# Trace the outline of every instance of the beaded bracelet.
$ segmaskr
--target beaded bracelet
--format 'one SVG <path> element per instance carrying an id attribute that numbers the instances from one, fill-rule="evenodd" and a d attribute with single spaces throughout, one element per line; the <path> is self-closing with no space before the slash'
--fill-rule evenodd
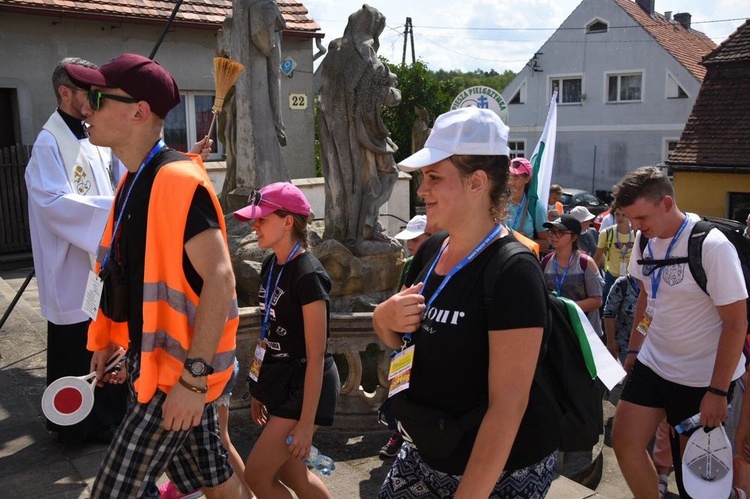
<path id="1" fill-rule="evenodd" d="M 639 350 L 628 350 L 627 353 L 629 355 L 634 354 L 638 354 L 639 352 Z"/>

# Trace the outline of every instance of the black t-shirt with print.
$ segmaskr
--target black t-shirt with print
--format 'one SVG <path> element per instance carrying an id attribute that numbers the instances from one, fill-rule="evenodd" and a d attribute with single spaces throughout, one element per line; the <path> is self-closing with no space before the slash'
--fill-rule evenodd
<path id="1" fill-rule="evenodd" d="M 488 403 L 489 334 L 503 334 L 503 330 L 537 327 L 545 327 L 547 315 L 547 291 L 536 261 L 530 254 L 528 258 L 515 257 L 514 262 L 495 278 L 491 297 L 484 297 L 484 283 L 486 268 L 493 255 L 512 238 L 505 237 L 495 241 L 453 277 L 430 306 L 419 330 L 414 333 L 415 355 L 408 395 L 414 402 L 439 409 L 457 418 L 481 405 Z M 530 395 L 528 406 L 505 469 L 516 469 L 538 461 L 557 448 L 559 437 L 552 403 L 534 382 Z M 428 277 L 424 293 L 427 302 L 445 278 L 434 273 Z M 426 252 L 436 253 L 446 235 L 442 234 L 423 244 Z M 423 255 L 425 265 L 417 274 L 413 282 L 424 282 L 432 259 Z M 463 443 L 463 454 L 467 456 L 473 444 L 473 437 Z M 440 470 L 440 460 L 433 460 L 430 464 Z M 461 448 L 454 455 L 462 454 Z"/>
<path id="2" fill-rule="evenodd" d="M 263 261 L 261 272 L 261 282 L 259 290 L 259 303 L 262 317 L 265 311 L 266 285 L 268 281 L 268 272 L 272 271 L 270 285 L 271 289 L 279 278 L 271 305 L 267 338 L 266 359 L 306 359 L 306 347 L 302 306 L 321 300 L 326 301 L 326 315 L 328 316 L 329 304 L 328 299 L 331 286 L 331 280 L 320 262 L 313 255 L 306 251 L 284 265 L 277 262 L 273 253 Z M 326 339 L 329 335 L 329 321 L 326 320 Z M 283 266 L 283 271 L 279 277 Z"/>
<path id="3" fill-rule="evenodd" d="M 128 281 L 128 326 L 131 349 L 140 350 L 143 328 L 143 286 L 145 267 L 145 252 L 149 201 L 156 175 L 160 168 L 171 162 L 189 160 L 187 156 L 165 147 L 146 165 L 131 193 L 123 216 L 119 252 L 115 252 L 117 261 L 124 265 Z M 217 214 L 209 193 L 204 187 L 199 187 L 195 193 L 190 206 L 183 241 L 187 242 L 193 237 L 207 229 L 220 227 Z M 194 292 L 199 295 L 202 291 L 203 281 L 197 273 L 183 249 L 183 271 Z M 135 178 L 135 173 L 128 173 L 116 201 L 116 216 L 120 213 L 127 192 Z"/>

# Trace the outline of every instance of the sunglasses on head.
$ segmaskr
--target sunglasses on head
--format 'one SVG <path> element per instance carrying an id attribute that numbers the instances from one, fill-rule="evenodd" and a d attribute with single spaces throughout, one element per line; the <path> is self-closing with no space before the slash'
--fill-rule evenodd
<path id="1" fill-rule="evenodd" d="M 261 202 L 275 207 L 278 209 L 285 209 L 281 205 L 267 200 L 268 199 L 263 199 L 261 191 L 255 190 L 249 194 L 248 199 L 248 204 L 256 206 L 260 205 Z"/>
<path id="2" fill-rule="evenodd" d="M 135 98 L 111 94 L 107 94 L 100 91 L 94 90 L 89 90 L 87 93 L 87 99 L 90 106 L 92 110 L 97 111 L 101 108 L 102 100 L 107 99 L 115 100 L 120 102 L 129 103 L 136 103 L 139 101 Z"/>

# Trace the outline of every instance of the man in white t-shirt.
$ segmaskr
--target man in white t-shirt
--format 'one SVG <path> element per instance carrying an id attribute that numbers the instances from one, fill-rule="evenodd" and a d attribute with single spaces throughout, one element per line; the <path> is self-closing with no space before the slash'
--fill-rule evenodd
<path id="1" fill-rule="evenodd" d="M 657 497 L 657 473 L 646 449 L 664 415 L 672 427 L 699 412 L 701 426 L 716 427 L 726 419 L 728 398 L 734 382 L 744 371 L 743 345 L 747 328 L 746 291 L 739 260 L 734 248 L 719 230 L 711 230 L 704 240 L 702 263 L 707 276 L 707 294 L 698 286 L 686 262 L 688 241 L 698 216 L 681 212 L 676 204 L 672 184 L 659 168 L 642 167 L 626 175 L 615 188 L 615 201 L 638 232 L 627 271 L 639 280 L 640 290 L 625 368 L 629 375 L 617 407 L 611 439 L 622 473 L 635 497 Z M 686 497 L 681 478 L 681 462 L 676 459 L 674 465 L 681 497 Z M 680 258 L 683 262 L 664 265 L 642 265 L 643 260 L 663 261 Z M 683 451 L 687 436 L 673 438 L 673 449 L 679 442 Z M 639 239 L 647 237 L 649 242 L 641 255 Z"/>

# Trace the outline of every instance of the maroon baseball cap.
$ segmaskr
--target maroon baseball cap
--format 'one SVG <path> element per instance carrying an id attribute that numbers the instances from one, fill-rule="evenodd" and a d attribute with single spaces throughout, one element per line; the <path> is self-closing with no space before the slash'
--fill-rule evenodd
<path id="1" fill-rule="evenodd" d="M 88 89 L 92 86 L 97 86 L 111 88 L 119 88 L 137 100 L 147 102 L 153 112 L 164 119 L 170 110 L 180 103 L 180 95 L 178 87 L 172 76 L 156 62 L 145 57 L 135 54 L 125 53 L 113 59 L 98 69 L 94 69 L 74 64 L 66 64 L 65 69 L 72 82 L 81 88 Z"/>
<path id="2" fill-rule="evenodd" d="M 291 183 L 285 182 L 277 182 L 268 185 L 259 190 L 250 194 L 248 201 L 249 205 L 234 212 L 234 217 L 240 220 L 245 221 L 261 218 L 266 216 L 278 210 L 281 210 L 305 216 L 309 216 L 311 212 L 311 208 L 309 203 L 300 189 Z"/>

